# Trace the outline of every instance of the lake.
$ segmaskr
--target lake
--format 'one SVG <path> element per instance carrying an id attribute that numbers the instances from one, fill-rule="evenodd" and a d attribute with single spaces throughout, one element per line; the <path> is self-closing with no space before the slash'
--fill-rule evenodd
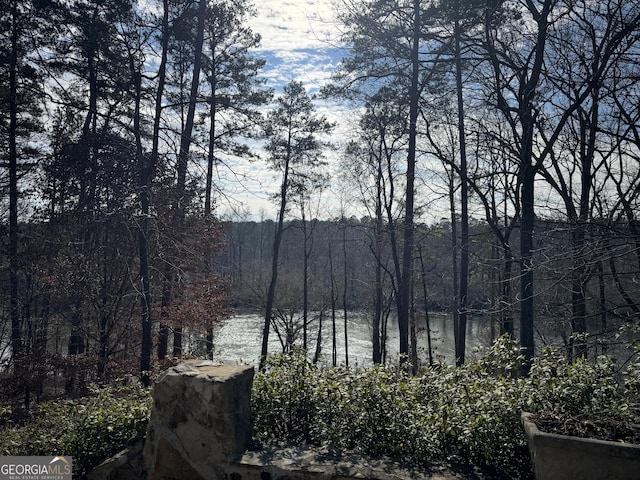
<path id="1" fill-rule="evenodd" d="M 260 355 L 264 318 L 258 314 L 240 314 L 227 319 L 216 329 L 214 340 L 214 359 L 233 364 L 242 363 L 257 365 Z M 370 318 L 362 313 L 349 313 L 348 327 L 349 343 L 349 365 L 367 366 L 372 364 L 372 347 Z M 452 315 L 433 312 L 430 316 L 431 334 L 434 357 L 449 363 L 454 363 L 454 337 Z M 473 358 L 477 347 L 490 345 L 492 339 L 490 318 L 481 316 L 469 316 L 467 324 L 467 357 Z M 331 320 L 328 316 L 323 319 L 322 352 L 321 362 L 331 364 L 332 334 Z M 397 322 L 390 320 L 388 328 L 388 360 L 397 355 L 399 342 Z M 337 357 L 340 364 L 345 363 L 344 332 L 344 319 L 340 317 L 336 320 L 337 326 Z M 423 320 L 418 326 L 418 348 L 421 358 L 426 362 L 428 358 L 426 329 Z M 276 334 L 271 328 L 269 347 L 269 353 L 282 352 L 282 347 Z M 317 321 L 309 325 L 309 336 L 310 350 L 314 350 L 317 333 Z"/>

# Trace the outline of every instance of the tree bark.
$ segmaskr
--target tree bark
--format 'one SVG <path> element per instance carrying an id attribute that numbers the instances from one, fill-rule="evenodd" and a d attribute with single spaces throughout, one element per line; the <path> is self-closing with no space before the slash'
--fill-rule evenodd
<path id="1" fill-rule="evenodd" d="M 309 258 L 311 254 L 308 245 L 308 241 L 307 222 L 305 212 L 305 207 L 304 196 L 302 195 L 300 200 L 301 204 L 301 216 L 303 236 L 303 350 L 306 352 L 308 348 L 308 321 L 309 299 Z"/>
<path id="2" fill-rule="evenodd" d="M 19 269 L 18 246 L 18 184 L 17 165 L 18 161 L 17 142 L 18 127 L 17 96 L 18 42 L 19 38 L 18 31 L 18 15 L 17 0 L 13 0 L 11 4 L 11 46 L 9 72 L 9 95 L 8 99 L 9 107 L 9 194 L 10 198 L 9 215 L 9 286 L 12 353 L 16 379 L 21 375 L 19 369 L 15 367 L 20 365 L 22 353 L 22 338 L 18 295 Z"/>
<path id="3" fill-rule="evenodd" d="M 430 320 L 428 308 L 429 308 L 428 302 L 427 281 L 427 275 L 426 271 L 423 257 L 422 252 L 422 248 L 419 248 L 419 256 L 421 269 L 422 287 L 425 317 L 425 324 L 427 336 L 427 343 L 429 363 L 430 367 L 434 364 L 432 344 L 430 325 Z"/>
<path id="4" fill-rule="evenodd" d="M 464 105 L 462 79 L 461 38 L 461 30 L 459 16 L 460 6 L 457 0 L 454 26 L 455 60 L 455 68 L 457 99 L 458 129 L 460 160 L 461 215 L 460 262 L 460 273 L 458 311 L 459 309 L 455 349 L 456 365 L 460 366 L 465 363 L 467 308 L 469 265 L 469 226 L 468 203 L 467 164 Z"/>
<path id="5" fill-rule="evenodd" d="M 278 274 L 279 255 L 283 232 L 284 218 L 286 212 L 287 200 L 287 189 L 289 173 L 290 155 L 290 146 L 285 161 L 283 178 L 280 191 L 281 198 L 273 246 L 272 254 L 271 277 L 268 290 L 263 329 L 261 353 L 259 369 L 263 371 L 268 353 L 268 343 L 270 327 L 272 320 Z"/>
<path id="6" fill-rule="evenodd" d="M 202 60 L 202 53 L 204 41 L 204 29 L 207 0 L 200 0 L 198 5 L 196 38 L 194 52 L 194 60 L 187 115 L 184 128 L 181 133 L 181 138 L 177 166 L 176 195 L 174 206 L 178 217 L 178 228 L 181 228 L 186 214 L 187 203 L 186 198 L 186 176 L 188 168 L 188 161 L 197 104 Z M 177 325 L 174 329 L 173 355 L 178 356 L 182 355 L 183 349 L 182 345 L 183 329 L 181 325 Z"/>
<path id="7" fill-rule="evenodd" d="M 209 106 L 209 123 L 210 121 L 207 164 L 204 213 L 206 220 L 212 213 L 212 200 L 213 178 L 213 172 L 216 161 L 215 153 L 216 139 L 217 91 L 217 79 L 215 70 L 215 46 L 212 39 L 211 52 L 211 65 L 210 83 L 211 95 Z M 208 357 L 212 357 L 213 353 L 213 340 L 214 334 L 213 329 L 213 325 L 207 326 L 206 341 L 206 352 Z M 205 274 L 208 275 L 211 273 L 211 258 L 212 252 L 208 247 L 205 254 L 206 258 L 207 270 Z"/>
<path id="8" fill-rule="evenodd" d="M 346 235 L 347 224 L 343 214 L 341 218 L 342 226 L 343 271 L 343 289 L 342 293 L 343 315 L 344 340 L 345 344 L 345 364 L 348 368 L 349 364 L 348 332 L 348 259 Z"/>
<path id="9" fill-rule="evenodd" d="M 383 227 L 382 196 L 382 169 L 381 160 L 378 160 L 376 179 L 376 212 L 375 235 L 375 257 L 376 261 L 375 272 L 374 316 L 372 330 L 373 364 L 382 364 L 381 325 L 383 306 L 383 279 L 382 256 L 384 237 Z"/>
<path id="10" fill-rule="evenodd" d="M 158 70 L 158 82 L 155 100 L 155 107 L 152 140 L 152 148 L 148 163 L 145 160 L 145 156 L 138 149 L 138 136 L 136 145 L 138 157 L 140 177 L 139 194 L 141 209 L 140 228 L 138 234 L 138 243 L 140 263 L 140 279 L 142 284 L 141 311 L 142 336 L 140 365 L 141 381 L 144 386 L 149 386 L 150 382 L 151 359 L 153 346 L 152 337 L 151 293 L 150 288 L 149 257 L 150 211 L 150 191 L 152 186 L 159 150 L 159 136 L 166 72 L 166 67 L 168 51 L 169 31 L 168 19 L 169 11 L 168 0 L 163 0 L 163 15 L 161 27 L 161 58 Z M 136 114 L 139 133 L 139 105 Z M 162 352 L 158 351 L 158 358 Z"/>
<path id="11" fill-rule="evenodd" d="M 406 357 L 409 353 L 409 325 L 411 282 L 412 276 L 414 237 L 414 213 L 416 146 L 419 92 L 418 93 L 419 71 L 420 9 L 420 0 L 413 0 L 413 24 L 411 55 L 411 84 L 409 94 L 410 107 L 409 118 L 409 138 L 407 160 L 405 205 L 404 230 L 404 237 L 401 275 L 398 295 L 399 299 L 398 323 L 399 327 L 399 354 Z"/>

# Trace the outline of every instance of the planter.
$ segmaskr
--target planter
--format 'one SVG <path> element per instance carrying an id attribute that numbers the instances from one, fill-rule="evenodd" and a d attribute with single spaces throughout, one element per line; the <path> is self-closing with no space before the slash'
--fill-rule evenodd
<path id="1" fill-rule="evenodd" d="M 558 480 L 567 479 L 574 480 L 609 479 L 613 480 L 640 479 L 640 445 L 584 438 L 548 433 L 540 431 L 531 419 L 532 414 L 524 412 L 521 418 L 527 437 L 536 480 L 544 480 L 549 479 Z"/>

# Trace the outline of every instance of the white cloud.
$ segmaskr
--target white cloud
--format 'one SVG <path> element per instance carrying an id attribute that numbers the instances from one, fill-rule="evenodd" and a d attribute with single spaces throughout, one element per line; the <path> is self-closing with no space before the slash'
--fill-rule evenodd
<path id="1" fill-rule="evenodd" d="M 256 0 L 255 5 L 258 14 L 247 22 L 254 32 L 262 35 L 262 42 L 254 53 L 268 61 L 261 75 L 267 79 L 269 85 L 279 92 L 281 88 L 292 80 L 301 81 L 310 93 L 314 93 L 328 83 L 342 56 L 341 50 L 337 47 L 340 31 L 334 16 L 330 0 Z M 267 218 L 275 218 L 276 206 L 272 199 L 279 186 L 280 180 L 267 166 L 264 160 L 249 161 L 235 158 L 228 160 L 227 166 L 218 171 L 218 180 L 222 190 L 219 194 L 218 205 L 221 214 L 236 217 L 246 211 L 258 219 L 263 211 Z M 326 115 L 328 119 L 342 125 L 345 112 L 337 105 L 319 102 L 317 106 L 319 114 Z M 338 144 L 344 128 L 338 126 L 335 136 Z M 330 152 L 330 163 L 335 163 L 338 152 Z M 264 157 L 264 152 L 258 147 L 258 153 Z"/>
<path id="2" fill-rule="evenodd" d="M 288 0 L 262 0 L 256 3 L 257 16 L 248 23 L 254 30 L 262 35 L 262 42 L 261 49 L 273 52 L 280 51 L 289 51 L 293 49 L 325 49 L 337 40 L 339 32 L 331 6 L 330 0 L 308 0 L 304 1 Z"/>
<path id="3" fill-rule="evenodd" d="M 340 55 L 337 46 L 339 31 L 331 6 L 331 0 L 310 0 L 304 1 L 282 0 L 268 0 L 257 2 L 257 15 L 248 22 L 251 28 L 262 36 L 262 42 L 256 53 L 267 60 L 264 75 L 276 90 L 293 79 L 301 81 L 311 90 L 316 90 L 328 82 L 331 74 L 337 65 Z"/>
<path id="4" fill-rule="evenodd" d="M 256 16 L 249 19 L 248 25 L 262 37 L 261 45 L 255 50 L 256 56 L 264 58 L 267 63 L 261 75 L 277 93 L 292 80 L 301 81 L 310 93 L 314 93 L 327 84 L 346 51 L 340 47 L 341 26 L 335 17 L 332 4 L 336 0 L 255 0 Z M 238 219 L 248 214 L 250 219 L 259 220 L 262 216 L 272 219 L 276 217 L 277 205 L 272 198 L 279 188 L 281 179 L 268 167 L 264 158 L 250 161 L 240 158 L 232 158 L 218 169 L 218 214 Z M 316 105 L 317 112 L 337 124 L 331 139 L 339 150 L 327 151 L 326 155 L 333 178 L 330 190 L 323 193 L 324 216 L 330 217 L 338 215 L 340 207 L 349 204 L 348 214 L 360 215 L 364 213 L 357 198 L 357 190 L 340 184 L 344 177 L 337 170 L 341 154 L 340 147 L 358 134 L 360 110 L 334 102 L 318 101 Z M 447 204 L 440 211 L 441 203 L 428 204 L 428 209 L 434 219 L 447 215 Z M 424 185 L 425 190 L 439 186 L 437 179 Z M 427 192 L 427 198 L 441 198 L 440 192 Z M 265 158 L 265 151 L 257 144 L 254 151 Z"/>

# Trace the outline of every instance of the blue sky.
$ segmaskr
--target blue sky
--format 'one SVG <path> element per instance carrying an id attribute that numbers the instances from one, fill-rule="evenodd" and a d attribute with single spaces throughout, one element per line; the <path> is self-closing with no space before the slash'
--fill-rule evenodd
<path id="1" fill-rule="evenodd" d="M 331 0 L 256 0 L 255 5 L 258 14 L 248 22 L 254 32 L 262 35 L 262 43 L 255 53 L 267 62 L 262 74 L 277 93 L 292 80 L 302 81 L 309 93 L 315 93 L 330 81 L 330 77 L 344 54 L 338 46 L 340 27 L 334 16 Z M 221 186 L 227 196 L 220 204 L 221 213 L 235 217 L 247 216 L 252 219 L 275 218 L 276 207 L 271 198 L 279 186 L 280 178 L 267 168 L 264 161 L 249 162 L 243 159 L 237 159 L 232 168 L 219 171 Z M 348 113 L 345 109 L 334 104 L 318 101 L 317 106 L 318 113 L 337 123 L 335 138 L 338 142 L 347 136 L 345 126 L 353 123 L 353 112 L 349 123 L 344 120 Z M 322 216 L 336 216 L 335 210 L 331 211 L 336 203 L 336 190 L 324 192 L 321 202 L 324 210 L 317 213 Z M 338 153 L 333 152 L 328 159 L 331 165 L 335 165 Z"/>
<path id="2" fill-rule="evenodd" d="M 330 75 L 340 58 L 340 53 L 336 47 L 340 34 L 339 25 L 335 19 L 330 0 L 261 0 L 256 2 L 257 16 L 251 20 L 250 24 L 254 31 L 262 35 L 262 42 L 259 51 L 268 61 L 265 73 L 275 86 L 285 84 L 292 79 L 303 81 L 311 91 L 327 82 Z"/>

